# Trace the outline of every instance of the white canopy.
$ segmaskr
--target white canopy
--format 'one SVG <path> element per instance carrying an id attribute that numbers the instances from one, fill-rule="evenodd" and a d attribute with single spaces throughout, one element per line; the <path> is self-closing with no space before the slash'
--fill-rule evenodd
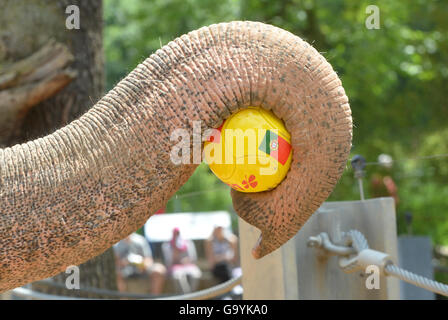
<path id="1" fill-rule="evenodd" d="M 231 230 L 231 222 L 230 213 L 226 211 L 214 211 L 212 212 L 199 212 L 195 213 L 187 212 L 182 213 L 158 214 L 152 216 L 144 225 L 144 232 L 147 240 L 153 242 L 162 242 L 171 240 L 173 228 L 178 227 L 181 235 L 183 239 L 196 240 L 207 239 L 211 234 L 215 226 L 220 226 L 229 231 Z"/>

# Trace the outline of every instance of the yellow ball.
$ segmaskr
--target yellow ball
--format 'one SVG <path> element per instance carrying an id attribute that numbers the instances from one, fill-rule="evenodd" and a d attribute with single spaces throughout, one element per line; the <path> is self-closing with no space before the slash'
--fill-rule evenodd
<path id="1" fill-rule="evenodd" d="M 291 164 L 292 154 L 290 135 L 286 129 L 284 123 L 271 112 L 258 107 L 249 107 L 230 116 L 222 125 L 210 135 L 204 146 L 205 159 L 210 168 L 219 179 L 234 189 L 241 192 L 260 192 L 275 188 L 285 177 Z"/>

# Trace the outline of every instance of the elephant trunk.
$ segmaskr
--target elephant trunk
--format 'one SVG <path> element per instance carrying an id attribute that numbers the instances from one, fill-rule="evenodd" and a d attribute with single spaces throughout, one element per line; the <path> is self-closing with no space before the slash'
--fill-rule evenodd
<path id="1" fill-rule="evenodd" d="M 239 109 L 249 106 L 259 106 L 271 110 L 284 121 L 292 136 L 293 162 L 286 178 L 275 190 L 254 194 L 232 193 L 235 210 L 245 220 L 260 229 L 262 234 L 252 254 L 259 258 L 273 251 L 293 236 L 331 192 L 342 172 L 351 146 L 352 124 L 348 101 L 337 75 L 321 55 L 304 41 L 288 32 L 272 26 L 251 22 L 232 22 L 205 27 L 176 39 L 157 51 L 135 69 L 81 118 L 45 137 L 20 145 L 0 150 L 0 292 L 59 273 L 69 265 L 78 265 L 99 254 L 143 225 L 150 215 L 165 205 L 168 200 L 188 179 L 198 165 L 173 162 L 171 156 L 173 146 L 172 133 L 177 129 L 193 130 L 197 122 L 204 129 L 219 126 L 224 119 Z"/>

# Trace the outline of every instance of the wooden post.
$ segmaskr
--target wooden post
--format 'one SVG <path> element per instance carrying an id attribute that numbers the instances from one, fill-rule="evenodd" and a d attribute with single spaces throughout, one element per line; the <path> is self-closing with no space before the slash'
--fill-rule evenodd
<path id="1" fill-rule="evenodd" d="M 364 272 L 356 272 L 348 275 L 339 268 L 337 257 L 325 255 L 321 250 L 307 247 L 307 241 L 310 236 L 314 236 L 322 232 L 327 232 L 333 241 L 339 241 L 343 232 L 355 229 L 363 233 L 372 249 L 387 253 L 391 256 L 394 262 L 398 264 L 395 206 L 392 198 L 379 198 L 363 201 L 331 202 L 324 203 L 313 215 L 297 235 L 277 251 L 258 261 L 254 260 L 250 254 L 250 250 L 256 241 L 259 233 L 256 229 L 240 220 L 241 256 L 241 261 L 243 272 L 244 299 L 400 299 L 399 280 L 389 277 L 380 277 L 380 289 L 367 289 L 365 284 L 367 276 Z"/>
<path id="2" fill-rule="evenodd" d="M 244 299 L 270 299 L 274 300 L 286 299 L 284 300 L 298 299 L 298 287 L 287 282 L 297 283 L 297 274 L 295 250 L 294 241 L 289 241 L 278 250 L 259 260 L 255 260 L 251 254 L 251 249 L 256 242 L 260 234 L 259 230 L 239 218 L 241 264 L 243 271 L 243 276 L 242 283 L 244 291 L 243 296 Z"/>

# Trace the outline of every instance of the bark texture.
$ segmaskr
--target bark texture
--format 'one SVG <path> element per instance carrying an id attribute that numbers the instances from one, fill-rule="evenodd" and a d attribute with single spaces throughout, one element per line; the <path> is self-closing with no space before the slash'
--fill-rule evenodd
<path id="1" fill-rule="evenodd" d="M 136 230 L 184 184 L 197 165 L 176 165 L 169 159 L 173 143 L 169 138 L 173 130 L 181 128 L 193 129 L 193 121 L 202 121 L 203 129 L 219 126 L 230 114 L 250 105 L 270 109 L 284 121 L 292 136 L 293 162 L 286 178 L 275 190 L 254 194 L 244 194 L 232 191 L 235 210 L 242 218 L 260 229 L 262 235 L 252 254 L 259 258 L 273 251 L 292 237 L 331 192 L 343 171 L 351 146 L 352 122 L 349 104 L 340 80 L 327 61 L 311 46 L 292 34 L 276 27 L 255 22 L 231 22 L 205 27 L 176 39 L 153 54 L 133 71 L 83 116 L 48 136 L 6 149 L 0 149 L 0 186 L 1 206 L 0 225 L 2 261 L 0 267 L 0 291 L 58 273 L 68 265 L 81 263 L 101 253 L 119 240 Z"/>
<path id="2" fill-rule="evenodd" d="M 38 0 L 46 5 L 50 6 L 54 12 L 55 18 L 49 18 L 50 11 L 40 17 L 40 21 L 35 23 L 40 26 L 44 23 L 43 19 L 57 19 L 57 25 L 46 31 L 57 39 L 59 33 L 60 41 L 68 46 L 74 58 L 69 67 L 77 71 L 77 77 L 62 91 L 32 108 L 25 117 L 20 128 L 21 135 L 17 137 L 18 141 L 23 142 L 45 135 L 63 126 L 77 118 L 87 111 L 90 107 L 104 95 L 104 82 L 105 84 L 102 32 L 103 23 L 102 10 L 102 0 L 92 0 L 88 1 L 82 0 Z M 80 29 L 67 30 L 65 25 L 67 16 L 65 9 L 70 5 L 78 6 L 80 13 Z"/>
<path id="3" fill-rule="evenodd" d="M 104 93 L 104 79 L 102 41 L 102 0 L 87 1 L 81 0 L 1 0 L 0 5 L 0 146 L 11 146 L 21 142 L 43 136 L 77 118 L 89 109 Z M 79 266 L 81 288 L 85 286 L 116 290 L 115 262 L 112 249 L 101 255 Z M 62 284 L 62 288 L 33 283 L 33 288 L 43 292 L 62 295 L 100 297 L 75 290 L 64 290 L 67 274 L 63 272 L 52 279 Z M 81 22 L 80 29 L 66 29 L 66 7 L 75 4 L 79 9 Z"/>
<path id="4" fill-rule="evenodd" d="M 74 59 L 72 55 L 65 45 L 50 41 L 45 46 L 30 56 L 14 63 L 4 68 L 0 69 L 0 146 L 3 147 L 15 143 L 20 135 L 23 119 L 27 114 L 31 108 L 54 95 L 72 81 L 76 76 L 76 71 L 66 66 Z"/>

